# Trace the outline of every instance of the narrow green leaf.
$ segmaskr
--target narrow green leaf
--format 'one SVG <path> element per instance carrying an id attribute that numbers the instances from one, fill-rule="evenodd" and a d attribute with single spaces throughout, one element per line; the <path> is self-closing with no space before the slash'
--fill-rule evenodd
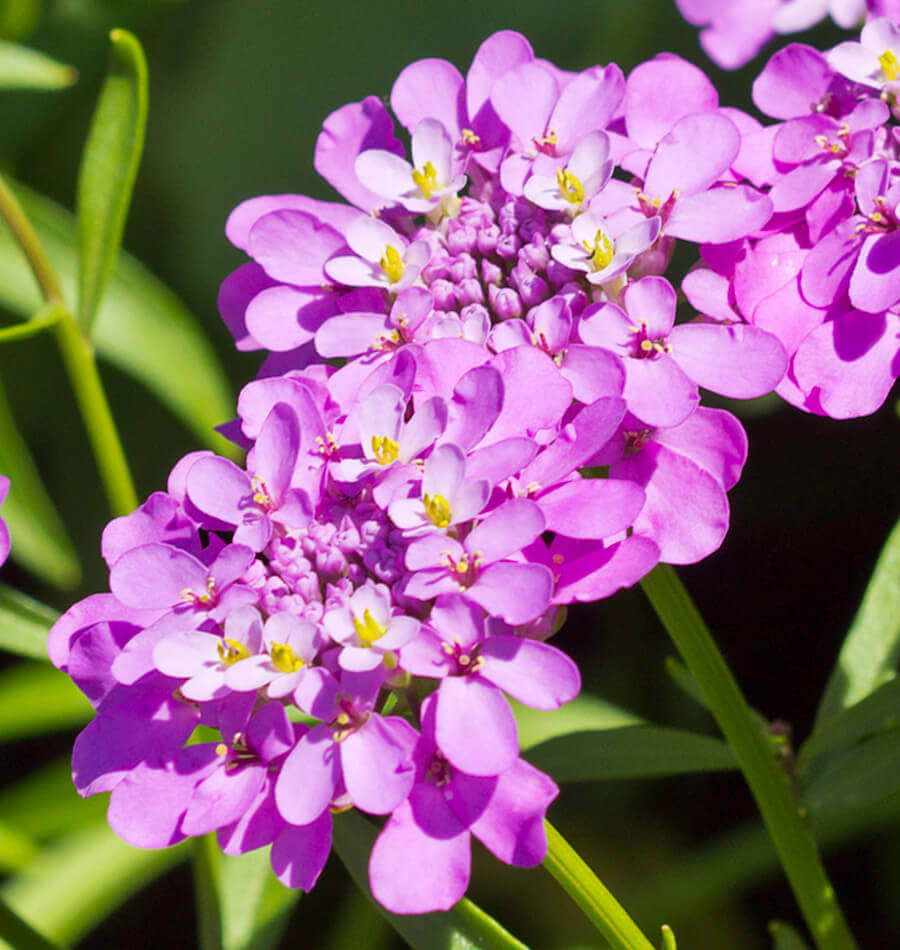
<path id="1" fill-rule="evenodd" d="M 0 582 L 0 648 L 19 655 L 49 662 L 46 647 L 46 640 L 49 629 L 59 616 L 57 612 L 11 587 Z M 4 516 L 8 515 L 4 505 Z"/>
<path id="2" fill-rule="evenodd" d="M 198 935 L 198 943 L 200 950 L 223 950 L 220 897 L 221 893 L 221 854 L 214 834 L 208 834 L 193 841 L 192 875 L 193 879 Z"/>
<path id="3" fill-rule="evenodd" d="M 542 742 L 525 753 L 525 758 L 537 767 L 547 772 L 557 781 L 593 781 L 628 778 L 645 778 L 697 772 L 719 771 L 736 769 L 737 765 L 728 746 L 719 740 L 686 731 L 646 725 L 634 725 L 610 729 L 571 733 Z"/>
<path id="4" fill-rule="evenodd" d="M 63 523 L 43 484 L 37 467 L 17 427 L 0 380 L 0 471 L 10 479 L 10 490 L 1 513 L 8 526 L 11 538 L 11 557 L 37 577 L 61 589 L 71 589 L 79 583 L 81 571 L 76 552 L 66 533 Z"/>
<path id="5" fill-rule="evenodd" d="M 65 674 L 48 665 L 41 665 L 31 662 L 24 662 L 0 673 L 0 742 L 6 742 L 40 734 L 82 726 L 93 717 L 93 710 L 85 697 Z"/>
<path id="6" fill-rule="evenodd" d="M 76 792 L 73 784 L 70 760 L 68 755 L 32 773 L 0 791 L 0 819 L 13 823 L 18 832 L 38 842 L 45 841 L 84 826 L 102 821 L 106 813 L 108 800 L 100 794 L 83 800 Z"/>
<path id="7" fill-rule="evenodd" d="M 856 746 L 826 767 L 809 785 L 802 797 L 803 806 L 817 819 L 852 809 L 867 807 L 900 791 L 900 729 L 894 729 L 875 736 Z"/>
<path id="8" fill-rule="evenodd" d="M 15 43 L 0 40 L 0 89 L 17 89 L 50 90 L 64 88 L 73 84 L 77 79 L 77 70 L 59 63 L 42 53 Z"/>
<path id="9" fill-rule="evenodd" d="M 35 857 L 39 850 L 37 844 L 17 829 L 4 822 L 0 821 L 0 872 L 6 873 L 11 871 L 20 869 Z"/>
<path id="10" fill-rule="evenodd" d="M 800 934 L 793 926 L 781 921 L 772 921 L 769 925 L 769 930 L 772 937 L 772 950 L 809 950 L 809 946 Z"/>
<path id="11" fill-rule="evenodd" d="M 639 716 L 591 694 L 583 693 L 556 711 L 536 710 L 511 700 L 518 727 L 520 748 L 525 750 L 553 738 L 587 730 L 601 730 L 639 724 L 645 721 Z"/>
<path id="12" fill-rule="evenodd" d="M 131 256 L 122 251 L 103 300 L 92 340 L 101 357 L 148 387 L 204 444 L 233 458 L 237 454 L 234 446 L 211 429 L 234 415 L 234 400 L 225 374 L 203 330 L 177 297 Z M 63 291 L 69 300 L 75 295 L 78 266 L 74 217 L 55 203 L 17 184 L 14 189 L 63 285 Z M 6 228 L 0 226 L 0 305 L 25 320 L 39 309 L 43 301 L 23 255 Z"/>
<path id="13" fill-rule="evenodd" d="M 665 659 L 665 671 L 677 686 L 696 703 L 705 709 L 709 709 L 698 683 L 684 664 L 674 657 L 670 656 Z"/>
<path id="14" fill-rule="evenodd" d="M 859 741 L 880 732 L 897 728 L 900 724 L 900 678 L 884 684 L 859 702 L 830 718 L 813 734 L 801 748 L 800 760 L 801 770 L 805 768 L 815 759 L 846 748 Z"/>
<path id="15" fill-rule="evenodd" d="M 143 850 L 131 847 L 117 838 L 104 822 L 100 824 L 81 829 L 57 841 L 20 872 L 6 881 L 2 889 L 2 896 L 17 914 L 36 925 L 52 939 L 65 944 L 76 942 L 131 896 L 184 858 L 189 853 L 183 845 L 161 850 Z M 9 946 L 1 940 L 0 946 Z"/>
<path id="16" fill-rule="evenodd" d="M 134 35 L 122 29 L 115 29 L 110 33 L 111 47 L 109 69 L 97 105 L 82 157 L 77 192 L 77 210 L 80 254 L 78 322 L 85 336 L 90 337 L 101 299 L 116 262 L 135 179 L 143 148 L 148 106 L 148 82 L 146 60 L 140 44 Z"/>
<path id="17" fill-rule="evenodd" d="M 523 944 L 510 934 L 496 921 L 467 899 L 460 900 L 450 911 L 420 915 L 395 915 L 386 910 L 373 899 L 368 884 L 368 858 L 378 830 L 357 813 L 351 811 L 335 817 L 334 826 L 334 848 L 359 889 L 368 896 L 378 911 L 414 950 L 499 950 L 528 950 Z"/>
<path id="18" fill-rule="evenodd" d="M 0 899 L 0 937 L 17 950 L 53 950 L 57 945 L 50 941 L 15 913 L 6 902 Z"/>
<path id="19" fill-rule="evenodd" d="M 661 929 L 661 946 L 662 950 L 677 950 L 677 942 L 672 928 L 668 925 L 663 925 Z"/>
<path id="20" fill-rule="evenodd" d="M 852 706 L 885 682 L 893 678 L 900 655 L 900 522 L 898 520 L 882 549 L 859 609 L 844 642 L 820 704 L 816 722 L 816 730 L 843 709 Z"/>

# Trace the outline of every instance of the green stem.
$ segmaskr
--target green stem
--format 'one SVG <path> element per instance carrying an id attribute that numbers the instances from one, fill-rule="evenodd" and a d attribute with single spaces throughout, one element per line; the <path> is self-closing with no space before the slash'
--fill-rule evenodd
<path id="1" fill-rule="evenodd" d="M 642 582 L 642 587 L 703 692 L 707 702 L 734 754 L 753 794 L 808 926 L 820 950 L 845 950 L 856 946 L 822 865 L 816 844 L 803 819 L 786 778 L 776 761 L 767 737 L 742 695 L 737 684 L 690 597 L 674 570 L 669 565 L 658 565 Z"/>
<path id="2" fill-rule="evenodd" d="M 46 320 L 53 315 L 54 332 L 89 439 L 112 512 L 117 515 L 127 514 L 137 506 L 138 501 L 129 468 L 101 382 L 92 346 L 82 335 L 64 301 L 60 282 L 31 224 L 13 193 L 0 175 L 0 216 L 4 217 L 28 261 L 49 307 L 40 311 Z"/>
<path id="3" fill-rule="evenodd" d="M 46 329 L 55 325 L 63 316 L 65 309 L 59 301 L 52 301 L 47 303 L 28 321 L 0 329 L 0 344 L 26 338 L 36 335 Z"/>
<path id="4" fill-rule="evenodd" d="M 571 846 L 547 820 L 545 824 L 548 841 L 548 851 L 543 865 L 586 915 L 614 950 L 653 950 L 653 946 L 610 892 Z"/>

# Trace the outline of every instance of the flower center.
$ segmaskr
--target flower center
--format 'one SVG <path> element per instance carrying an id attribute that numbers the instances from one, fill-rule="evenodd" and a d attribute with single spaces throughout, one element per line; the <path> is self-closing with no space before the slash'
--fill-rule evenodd
<path id="1" fill-rule="evenodd" d="M 878 57 L 881 68 L 887 80 L 892 81 L 896 80 L 900 74 L 900 63 L 895 53 L 892 50 L 888 49 Z"/>
<path id="2" fill-rule="evenodd" d="M 557 134 L 551 129 L 546 132 L 543 136 L 535 136 L 532 140 L 539 151 L 550 156 L 556 156 L 556 147 L 558 140 Z"/>
<path id="3" fill-rule="evenodd" d="M 399 447 L 397 442 L 388 436 L 380 436 L 372 435 L 372 450 L 375 457 L 380 465 L 384 466 L 388 465 L 397 460 L 399 452 Z"/>
<path id="4" fill-rule="evenodd" d="M 190 589 L 183 589 L 180 593 L 181 598 L 196 607 L 211 607 L 215 605 L 217 601 L 217 593 L 214 578 L 208 577 L 206 584 L 207 584 L 206 591 L 202 594 L 198 594 Z"/>
<path id="5" fill-rule="evenodd" d="M 559 189 L 563 196 L 572 204 L 578 206 L 584 201 L 584 192 L 583 185 L 577 177 L 566 169 L 559 168 L 557 172 L 557 180 Z"/>
<path id="6" fill-rule="evenodd" d="M 430 161 L 426 161 L 422 171 L 413 170 L 412 175 L 413 182 L 419 187 L 424 194 L 425 198 L 430 199 L 435 191 L 439 189 L 436 170 Z"/>
<path id="7" fill-rule="evenodd" d="M 472 129 L 465 128 L 461 130 L 461 134 L 463 143 L 472 148 L 477 148 L 481 143 L 480 136 L 475 133 Z"/>
<path id="8" fill-rule="evenodd" d="M 394 246 L 387 245 L 379 263 L 382 270 L 388 278 L 391 283 L 395 283 L 399 281 L 403 274 L 405 265 L 398 251 Z"/>
<path id="9" fill-rule="evenodd" d="M 484 561 L 478 551 L 470 553 L 465 553 L 458 561 L 448 552 L 443 552 L 442 556 L 451 572 L 455 573 L 455 578 L 461 589 L 465 589 L 475 581 L 480 566 Z"/>
<path id="10" fill-rule="evenodd" d="M 255 504 L 265 512 L 270 512 L 275 506 L 272 498 L 262 478 L 255 475 L 251 479 L 251 488 L 253 492 L 252 499 Z"/>
<path id="11" fill-rule="evenodd" d="M 650 439 L 653 433 L 653 429 L 644 429 L 637 431 L 627 431 L 623 433 L 625 440 L 625 457 L 634 455 L 642 450 Z"/>
<path id="12" fill-rule="evenodd" d="M 301 669 L 304 664 L 303 659 L 296 656 L 289 644 L 282 644 L 273 642 L 271 646 L 270 653 L 271 659 L 274 666 L 283 673 L 292 673 Z"/>
<path id="13" fill-rule="evenodd" d="M 457 667 L 455 675 L 461 676 L 474 674 L 484 667 L 484 660 L 478 654 L 478 645 L 468 652 L 457 642 L 442 641 L 441 646 L 444 653 L 454 659 Z"/>
<path id="14" fill-rule="evenodd" d="M 614 247 L 612 241 L 602 230 L 597 230 L 593 245 L 583 242 L 585 248 L 591 255 L 591 260 L 595 269 L 599 271 L 609 266 L 614 256 Z"/>
<path id="15" fill-rule="evenodd" d="M 362 619 L 355 617 L 353 619 L 354 628 L 364 647 L 371 647 L 375 641 L 384 635 L 387 631 L 387 627 L 378 623 L 372 615 L 368 607 L 364 612 Z"/>
<path id="16" fill-rule="evenodd" d="M 225 638 L 217 647 L 218 654 L 222 662 L 229 666 L 240 660 L 245 659 L 249 656 L 247 649 L 241 642 L 230 638 Z"/>
<path id="17" fill-rule="evenodd" d="M 437 527 L 442 528 L 446 527 L 450 524 L 451 516 L 450 507 L 448 501 L 440 494 L 431 495 L 426 493 L 423 500 L 426 513 L 428 517 Z"/>

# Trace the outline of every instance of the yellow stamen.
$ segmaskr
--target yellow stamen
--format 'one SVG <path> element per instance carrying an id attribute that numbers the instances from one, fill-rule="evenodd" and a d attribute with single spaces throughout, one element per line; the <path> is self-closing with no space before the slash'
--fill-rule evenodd
<path id="1" fill-rule="evenodd" d="M 399 453 L 399 447 L 397 442 L 388 436 L 380 436 L 372 435 L 372 451 L 377 461 L 383 466 L 385 466 L 397 460 Z"/>
<path id="2" fill-rule="evenodd" d="M 480 144 L 480 137 L 472 130 L 467 128 L 461 129 L 462 140 L 466 145 L 473 146 Z"/>
<path id="3" fill-rule="evenodd" d="M 398 282 L 401 278 L 403 274 L 405 265 L 397 249 L 392 246 L 388 245 L 380 261 L 380 267 L 392 283 Z"/>
<path id="4" fill-rule="evenodd" d="M 425 198 L 430 199 L 435 191 L 440 187 L 437 181 L 437 172 L 433 165 L 430 161 L 426 161 L 422 171 L 413 170 L 412 175 L 413 182 L 419 187 L 424 194 Z"/>
<path id="5" fill-rule="evenodd" d="M 892 81 L 896 80 L 900 74 L 900 63 L 895 53 L 889 49 L 882 54 L 878 58 L 883 72 L 887 80 Z"/>
<path id="6" fill-rule="evenodd" d="M 270 654 L 273 665 L 283 673 L 292 673 L 301 669 L 304 664 L 303 660 L 295 655 L 290 645 L 272 642 Z"/>
<path id="7" fill-rule="evenodd" d="M 219 644 L 217 649 L 220 659 L 227 665 L 231 665 L 240 660 L 247 658 L 249 655 L 245 645 L 235 639 L 226 638 L 223 642 Z"/>
<path id="8" fill-rule="evenodd" d="M 559 168 L 557 172 L 558 187 L 563 196 L 572 204 L 578 206 L 584 201 L 584 191 L 580 180 L 566 169 Z"/>
<path id="9" fill-rule="evenodd" d="M 598 230 L 592 248 L 587 242 L 583 242 L 584 246 L 592 255 L 591 259 L 596 270 L 602 270 L 610 264 L 614 255 L 614 248 L 610 239 L 600 230 Z"/>
<path id="10" fill-rule="evenodd" d="M 450 524 L 451 516 L 450 507 L 448 501 L 442 496 L 438 494 L 433 496 L 426 493 L 424 496 L 424 505 L 427 516 L 437 527 L 442 528 L 446 527 Z"/>
<path id="11" fill-rule="evenodd" d="M 376 621 L 372 615 L 370 610 L 367 608 L 364 613 L 362 619 L 355 617 L 353 619 L 354 627 L 364 647 L 369 647 L 387 632 L 387 628 Z"/>
<path id="12" fill-rule="evenodd" d="M 653 350 L 653 345 L 652 340 L 646 339 L 640 342 L 640 349 L 644 352 L 649 352 Z"/>

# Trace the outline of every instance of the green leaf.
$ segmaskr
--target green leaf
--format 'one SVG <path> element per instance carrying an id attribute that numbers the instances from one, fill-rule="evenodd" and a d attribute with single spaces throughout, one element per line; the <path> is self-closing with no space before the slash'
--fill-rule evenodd
<path id="1" fill-rule="evenodd" d="M 696 680 L 684 664 L 674 656 L 666 657 L 665 664 L 666 672 L 676 685 L 687 695 L 703 708 L 708 709 L 706 701 Z"/>
<path id="2" fill-rule="evenodd" d="M 10 491 L 2 509 L 2 516 L 9 528 L 11 539 L 11 557 L 37 577 L 59 588 L 72 589 L 79 583 L 81 575 L 80 565 L 74 548 L 67 535 L 61 519 L 41 480 L 37 466 L 17 428 L 0 380 L 0 471 L 10 479 Z"/>
<path id="3" fill-rule="evenodd" d="M 827 766 L 807 787 L 802 797 L 803 806 L 817 819 L 858 808 L 867 807 L 900 791 L 900 729 L 894 729 L 875 736 L 856 746 Z"/>
<path id="4" fill-rule="evenodd" d="M 794 927 L 782 921 L 772 921 L 769 925 L 769 930 L 772 937 L 772 950 L 809 950 L 808 944 Z"/>
<path id="5" fill-rule="evenodd" d="M 510 701 L 518 725 L 520 749 L 525 750 L 553 738 L 587 730 L 600 730 L 639 724 L 645 722 L 641 717 L 604 700 L 583 692 L 575 699 L 555 711 L 536 710 L 518 703 L 514 699 Z"/>
<path id="6" fill-rule="evenodd" d="M 18 44 L 0 40 L 0 89 L 17 89 L 48 90 L 64 88 L 74 83 L 77 79 L 77 70 L 62 64 L 41 53 Z"/>
<path id="7" fill-rule="evenodd" d="M 274 950 L 278 944 L 294 907 L 302 895 L 302 891 L 285 888 L 275 876 L 270 865 L 270 846 L 239 856 L 225 855 L 219 850 L 215 835 L 208 835 L 196 844 L 194 869 L 202 947 L 226 950 Z"/>
<path id="8" fill-rule="evenodd" d="M 38 852 L 37 844 L 17 829 L 6 823 L 0 821 L 0 872 L 6 873 L 21 868 L 34 858 Z"/>
<path id="9" fill-rule="evenodd" d="M 104 822 L 81 829 L 57 841 L 20 872 L 4 883 L 1 894 L 14 911 L 27 921 L 37 924 L 52 939 L 66 944 L 76 942 L 131 896 L 184 858 L 188 853 L 183 845 L 161 850 L 141 850 L 126 844 L 116 837 Z"/>
<path id="10" fill-rule="evenodd" d="M 82 726 L 93 717 L 93 710 L 86 698 L 65 674 L 50 666 L 24 662 L 0 673 L 0 742 L 16 740 L 30 736 Z"/>
<path id="11" fill-rule="evenodd" d="M 49 662 L 46 645 L 48 631 L 58 618 L 57 612 L 7 585 L 0 583 L 0 648 L 24 656 Z M 4 506 L 4 517 L 7 512 Z"/>
<path id="12" fill-rule="evenodd" d="M 17 950 L 53 950 L 57 946 L 50 941 L 21 918 L 10 908 L 6 902 L 0 899 L 0 938 L 6 941 Z"/>
<path id="13" fill-rule="evenodd" d="M 396 915 L 386 910 L 373 899 L 368 884 L 368 858 L 378 830 L 358 813 L 351 811 L 335 817 L 334 826 L 334 848 L 359 889 L 368 896 L 378 911 L 414 950 L 507 950 L 528 950 L 525 946 L 488 915 L 469 900 L 463 899 L 449 911 L 420 915 Z"/>
<path id="14" fill-rule="evenodd" d="M 720 771 L 736 769 L 737 765 L 728 746 L 720 740 L 681 730 L 645 725 L 633 725 L 615 728 L 572 733 L 547 740 L 528 750 L 524 757 L 537 767 L 547 772 L 557 781 L 592 781 L 629 778 L 644 778 L 697 772 Z"/>
<path id="15" fill-rule="evenodd" d="M 893 678 L 900 655 L 900 522 L 898 520 L 882 549 L 860 606 L 842 647 L 820 704 L 816 722 L 816 730 L 842 710 L 854 705 L 885 682 Z"/>
<path id="16" fill-rule="evenodd" d="M 900 679 L 895 679 L 883 685 L 856 704 L 838 713 L 817 729 L 801 748 L 800 760 L 801 770 L 805 769 L 813 760 L 846 748 L 877 733 L 897 728 L 900 724 Z"/>
<path id="17" fill-rule="evenodd" d="M 143 148 L 148 106 L 148 82 L 146 60 L 140 44 L 132 34 L 122 29 L 114 29 L 110 35 L 111 44 L 110 63 L 83 152 L 77 190 L 77 210 L 80 254 L 78 322 L 85 336 L 90 337 L 103 293 L 115 266 L 135 179 Z"/>
<path id="18" fill-rule="evenodd" d="M 234 446 L 211 429 L 234 415 L 234 400 L 224 372 L 202 328 L 175 295 L 126 252 L 122 251 L 103 301 L 94 332 L 93 344 L 102 358 L 146 385 L 204 444 L 232 458 L 238 454 Z M 66 298 L 74 298 L 78 266 L 74 216 L 51 201 L 17 184 L 15 191 L 61 281 Z M 44 303 L 19 247 L 5 227 L 0 227 L 0 305 L 26 320 Z"/>

